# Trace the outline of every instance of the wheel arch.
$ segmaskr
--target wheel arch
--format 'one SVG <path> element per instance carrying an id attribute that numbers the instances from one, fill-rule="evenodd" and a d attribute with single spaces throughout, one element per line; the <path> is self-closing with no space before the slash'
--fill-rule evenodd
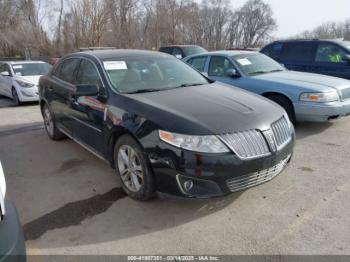
<path id="1" fill-rule="evenodd" d="M 115 169 L 114 156 L 114 148 L 117 141 L 124 135 L 128 135 L 134 139 L 142 149 L 143 151 L 144 149 L 144 148 L 137 137 L 129 130 L 125 127 L 121 126 L 117 127 L 116 127 L 111 131 L 109 137 L 108 135 L 108 139 L 107 143 L 108 147 L 107 150 L 108 150 L 107 154 L 108 156 L 108 160 L 113 169 L 114 167 Z"/>
<path id="2" fill-rule="evenodd" d="M 293 108 L 294 111 L 294 106 L 291 98 L 287 95 L 283 93 L 274 91 L 270 91 L 260 94 L 266 98 L 269 98 L 269 96 L 280 96 L 286 98 L 290 104 Z"/>
<path id="3" fill-rule="evenodd" d="M 296 117 L 295 112 L 294 104 L 293 103 L 291 98 L 287 95 L 279 92 L 271 91 L 270 92 L 266 92 L 262 94 L 261 95 L 269 99 L 270 96 L 279 96 L 284 98 L 288 101 L 290 105 L 292 110 L 293 110 L 294 118 Z"/>
<path id="4" fill-rule="evenodd" d="M 47 99 L 42 98 L 39 100 L 39 104 L 40 108 L 42 114 L 43 110 L 43 108 L 45 104 L 49 105 L 49 103 L 45 100 Z"/>

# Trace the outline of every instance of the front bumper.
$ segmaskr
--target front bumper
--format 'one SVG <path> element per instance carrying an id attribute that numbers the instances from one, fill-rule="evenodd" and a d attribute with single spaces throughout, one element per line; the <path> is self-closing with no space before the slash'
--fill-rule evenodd
<path id="1" fill-rule="evenodd" d="M 8 201 L 5 203 L 6 207 L 6 214 L 3 221 L 0 221 L 0 262 L 25 261 L 26 261 L 26 257 L 25 242 L 23 232 L 18 216 L 16 209 L 11 202 Z"/>
<path id="2" fill-rule="evenodd" d="M 158 148 L 150 153 L 149 156 L 156 178 L 158 192 L 163 194 L 183 197 L 202 198 L 220 197 L 264 183 L 269 181 L 281 173 L 285 168 L 292 158 L 295 141 L 295 135 L 290 143 L 280 150 L 268 156 L 256 159 L 246 160 L 242 160 L 232 153 L 222 154 L 201 154 L 180 150 L 160 141 Z M 186 190 L 185 182 L 189 180 L 193 182 L 193 186 L 190 190 Z"/>
<path id="3" fill-rule="evenodd" d="M 294 107 L 297 121 L 300 122 L 325 122 L 337 118 L 350 115 L 350 99 L 345 101 L 341 101 L 328 103 L 318 103 L 306 102 L 294 103 Z"/>

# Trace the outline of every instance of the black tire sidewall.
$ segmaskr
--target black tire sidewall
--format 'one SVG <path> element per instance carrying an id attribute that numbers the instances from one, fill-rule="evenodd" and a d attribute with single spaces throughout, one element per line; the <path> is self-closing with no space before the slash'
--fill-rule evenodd
<path id="1" fill-rule="evenodd" d="M 20 99 L 19 98 L 18 93 L 16 89 L 16 88 L 13 87 L 12 90 L 13 102 L 14 100 L 15 106 L 19 106 L 21 103 Z"/>
<path id="2" fill-rule="evenodd" d="M 289 117 L 291 122 L 294 124 L 296 124 L 296 119 L 294 110 L 293 106 L 292 106 L 290 101 L 286 98 L 282 96 L 276 95 L 270 95 L 272 96 L 268 96 L 268 98 L 282 107 L 287 113 Z"/>
<path id="3" fill-rule="evenodd" d="M 42 112 L 44 118 L 45 110 L 47 108 L 49 110 L 52 121 L 53 127 L 53 134 L 49 134 L 51 133 L 47 130 L 46 124 L 45 126 L 45 130 L 47 134 L 50 138 L 51 139 L 55 141 L 61 140 L 65 138 L 66 136 L 58 130 L 56 126 L 56 122 L 51 110 L 47 103 L 46 103 L 43 105 Z"/>
<path id="4" fill-rule="evenodd" d="M 154 197 L 155 190 L 154 183 L 154 178 L 152 170 L 148 161 L 140 145 L 129 135 L 124 135 L 119 138 L 115 144 L 114 149 L 114 164 L 116 172 L 121 181 L 121 184 L 124 191 L 132 198 L 139 201 L 145 201 L 150 199 Z M 135 151 L 141 163 L 142 169 L 143 167 L 144 182 L 141 188 L 138 192 L 133 192 L 128 189 L 124 184 L 121 177 L 118 166 L 118 155 L 119 149 L 124 145 L 132 147 Z"/>

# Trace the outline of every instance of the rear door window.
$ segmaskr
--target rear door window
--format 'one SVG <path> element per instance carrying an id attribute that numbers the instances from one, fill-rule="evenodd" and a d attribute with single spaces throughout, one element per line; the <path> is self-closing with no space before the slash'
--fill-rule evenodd
<path id="1" fill-rule="evenodd" d="M 203 56 L 205 57 L 199 57 L 193 58 L 188 61 L 188 65 L 189 64 L 194 68 L 200 72 L 204 72 L 205 71 L 205 67 L 207 59 L 207 56 Z"/>
<path id="2" fill-rule="evenodd" d="M 315 61 L 318 62 L 325 63 L 344 64 L 348 63 L 347 62 L 346 57 L 347 53 L 340 47 L 332 43 L 319 43 L 318 46 L 316 53 Z"/>
<path id="3" fill-rule="evenodd" d="M 312 42 L 289 42 L 291 43 L 286 43 L 284 44 L 281 56 L 281 60 L 283 61 L 290 62 L 313 62 L 315 55 L 316 48 L 316 44 Z"/>
<path id="4" fill-rule="evenodd" d="M 171 54 L 172 54 L 173 50 L 173 48 L 171 47 L 161 47 L 159 51 L 164 53 Z"/>

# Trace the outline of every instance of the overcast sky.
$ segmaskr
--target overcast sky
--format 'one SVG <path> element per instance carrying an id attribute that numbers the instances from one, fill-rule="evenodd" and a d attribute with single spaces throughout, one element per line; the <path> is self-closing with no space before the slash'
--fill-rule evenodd
<path id="1" fill-rule="evenodd" d="M 343 21 L 350 18 L 350 0 L 264 0 L 265 3 L 269 3 L 273 9 L 275 20 L 276 18 L 279 26 L 277 33 L 275 33 L 276 37 L 281 37 L 281 38 L 295 35 L 304 31 L 312 29 L 324 22 L 333 21 Z M 232 5 L 235 9 L 243 4 L 248 0 L 231 0 Z"/>

